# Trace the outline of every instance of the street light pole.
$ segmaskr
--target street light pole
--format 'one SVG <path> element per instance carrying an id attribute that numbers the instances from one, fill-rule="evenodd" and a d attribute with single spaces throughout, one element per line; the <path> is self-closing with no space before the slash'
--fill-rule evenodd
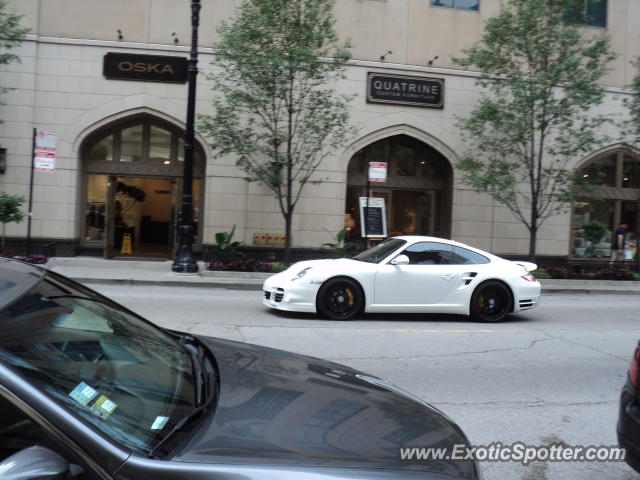
<path id="1" fill-rule="evenodd" d="M 172 272 L 193 273 L 198 272 L 198 266 L 192 255 L 192 246 L 194 238 L 192 186 L 193 174 L 194 128 L 197 68 L 197 54 L 199 17 L 201 5 L 199 0 L 192 0 L 191 7 L 192 42 L 188 64 L 188 91 L 186 129 L 184 139 L 184 166 L 181 207 L 180 224 L 178 228 L 179 245 L 177 254 L 172 266 Z"/>

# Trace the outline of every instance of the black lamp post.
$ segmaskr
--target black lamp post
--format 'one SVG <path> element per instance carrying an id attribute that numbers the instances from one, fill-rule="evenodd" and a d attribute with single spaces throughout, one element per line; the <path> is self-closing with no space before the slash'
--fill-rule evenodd
<path id="1" fill-rule="evenodd" d="M 184 140 L 184 167 L 180 222 L 178 229 L 178 251 L 172 266 L 173 272 L 192 273 L 198 272 L 198 266 L 192 255 L 192 246 L 194 238 L 192 186 L 193 169 L 194 133 L 195 104 L 197 68 L 197 48 L 198 40 L 197 33 L 199 24 L 200 0 L 192 0 L 191 7 L 192 14 L 191 18 L 192 32 L 192 38 L 190 56 L 188 63 L 188 91 L 186 129 Z"/>

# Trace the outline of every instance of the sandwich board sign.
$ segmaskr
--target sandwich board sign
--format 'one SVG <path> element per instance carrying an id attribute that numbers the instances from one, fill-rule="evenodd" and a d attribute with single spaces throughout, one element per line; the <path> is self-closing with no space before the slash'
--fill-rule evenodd
<path id="1" fill-rule="evenodd" d="M 361 228 L 362 235 L 364 238 L 366 232 L 366 237 L 387 237 L 387 228 L 385 208 L 385 198 L 369 197 L 359 197 Z M 365 220 L 366 222 L 366 230 L 365 227 Z M 368 208 L 367 205 L 367 199 L 368 201 Z"/>

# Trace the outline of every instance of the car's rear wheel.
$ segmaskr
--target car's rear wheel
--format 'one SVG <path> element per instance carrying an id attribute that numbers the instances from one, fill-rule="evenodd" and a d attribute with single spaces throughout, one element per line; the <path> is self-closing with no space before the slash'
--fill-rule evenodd
<path id="1" fill-rule="evenodd" d="M 512 309 L 512 305 L 513 301 L 511 292 L 508 286 L 501 282 L 497 281 L 487 281 L 478 286 L 474 292 L 471 299 L 470 312 L 473 319 L 484 322 L 498 322 L 503 320 L 508 316 Z"/>
<path id="2" fill-rule="evenodd" d="M 362 311 L 364 300 L 364 295 L 361 288 L 358 283 L 351 279 L 347 278 L 335 278 L 327 281 L 323 284 L 318 293 L 316 303 L 317 310 L 320 315 L 331 320 L 349 320 Z"/>

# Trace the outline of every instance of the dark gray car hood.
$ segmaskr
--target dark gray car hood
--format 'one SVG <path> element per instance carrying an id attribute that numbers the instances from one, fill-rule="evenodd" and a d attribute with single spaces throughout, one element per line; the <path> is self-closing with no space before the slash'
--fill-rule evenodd
<path id="1" fill-rule="evenodd" d="M 199 421 L 198 429 L 191 434 L 172 459 L 177 462 L 220 463 L 268 465 L 382 468 L 427 471 L 463 478 L 476 478 L 475 465 L 470 461 L 424 460 L 412 462 L 400 459 L 400 448 L 408 446 L 431 447 L 450 447 L 454 444 L 468 444 L 464 434 L 451 420 L 430 406 L 374 383 L 377 379 L 339 364 L 269 348 L 206 337 L 198 337 L 214 354 L 220 370 L 220 397 L 215 411 Z"/>

